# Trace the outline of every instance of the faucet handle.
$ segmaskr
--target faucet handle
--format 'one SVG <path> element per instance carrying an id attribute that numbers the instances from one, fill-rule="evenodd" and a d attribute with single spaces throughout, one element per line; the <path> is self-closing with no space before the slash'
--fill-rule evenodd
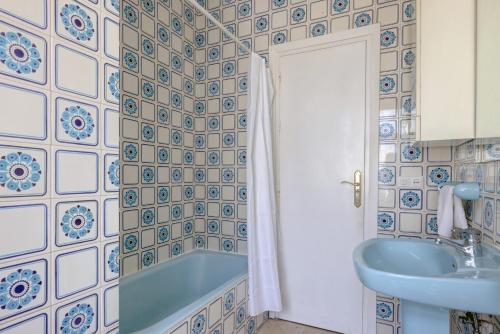
<path id="1" fill-rule="evenodd" d="M 454 238 L 464 241 L 465 245 L 476 245 L 481 244 L 482 235 L 481 231 L 475 228 L 470 227 L 465 229 L 457 228 L 453 229 L 453 234 Z"/>

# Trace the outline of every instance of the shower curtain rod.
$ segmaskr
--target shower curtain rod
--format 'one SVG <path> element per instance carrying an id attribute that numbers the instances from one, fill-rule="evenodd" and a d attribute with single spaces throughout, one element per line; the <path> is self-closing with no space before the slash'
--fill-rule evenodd
<path id="1" fill-rule="evenodd" d="M 202 6 L 195 0 L 185 0 L 190 3 L 205 16 L 214 24 L 219 27 L 222 31 L 239 45 L 241 49 L 250 54 L 252 51 L 244 44 L 234 35 L 225 27 L 217 20 Z"/>

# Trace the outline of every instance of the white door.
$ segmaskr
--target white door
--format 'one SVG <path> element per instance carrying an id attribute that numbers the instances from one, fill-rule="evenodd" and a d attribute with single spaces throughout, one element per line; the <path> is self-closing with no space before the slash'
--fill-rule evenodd
<path id="1" fill-rule="evenodd" d="M 376 236 L 378 98 L 378 26 L 364 30 L 344 32 L 329 36 L 292 43 L 273 49 L 270 62 L 276 82 L 275 110 L 277 130 L 276 146 L 278 157 L 277 178 L 279 197 L 278 254 L 281 287 L 284 309 L 278 314 L 279 318 L 343 333 L 375 333 L 375 305 L 373 293 L 366 292 L 356 275 L 352 260 L 352 253 L 355 247 L 364 240 Z M 361 171 L 361 200 L 356 208 L 354 197 L 354 187 L 341 181 L 353 182 L 354 172 Z"/>

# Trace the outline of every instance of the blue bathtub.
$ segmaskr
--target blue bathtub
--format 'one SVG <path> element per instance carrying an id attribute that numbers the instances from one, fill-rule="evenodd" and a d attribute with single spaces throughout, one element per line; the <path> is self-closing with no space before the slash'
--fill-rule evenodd
<path id="1" fill-rule="evenodd" d="M 133 333 L 156 334 L 165 332 L 232 286 L 247 275 L 247 256 L 203 250 L 195 250 L 153 267 L 133 274 L 121 279 L 119 293 L 120 303 L 120 333 Z"/>

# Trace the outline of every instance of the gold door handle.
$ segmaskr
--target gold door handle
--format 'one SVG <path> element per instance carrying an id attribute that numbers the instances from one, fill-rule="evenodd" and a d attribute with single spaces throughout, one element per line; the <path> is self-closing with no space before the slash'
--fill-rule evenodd
<path id="1" fill-rule="evenodd" d="M 349 184 L 353 186 L 354 188 L 354 206 L 357 208 L 361 207 L 362 204 L 361 199 L 362 201 L 361 187 L 362 189 L 361 176 L 361 171 L 357 169 L 354 173 L 354 182 L 346 181 L 341 181 L 341 184 Z"/>

